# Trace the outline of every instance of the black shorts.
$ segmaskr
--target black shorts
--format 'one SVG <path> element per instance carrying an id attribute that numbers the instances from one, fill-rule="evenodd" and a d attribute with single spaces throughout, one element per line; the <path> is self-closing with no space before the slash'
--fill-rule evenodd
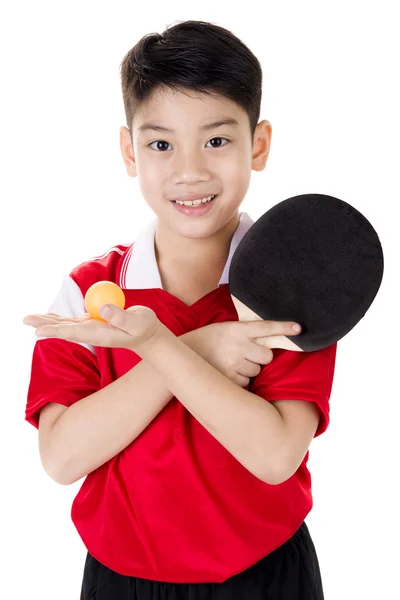
<path id="1" fill-rule="evenodd" d="M 247 569 L 221 583 L 168 583 L 121 575 L 104 566 L 88 553 L 85 565 L 80 600 L 287 600 L 324 600 L 319 566 L 315 548 L 305 521 L 297 532 L 284 544 Z"/>

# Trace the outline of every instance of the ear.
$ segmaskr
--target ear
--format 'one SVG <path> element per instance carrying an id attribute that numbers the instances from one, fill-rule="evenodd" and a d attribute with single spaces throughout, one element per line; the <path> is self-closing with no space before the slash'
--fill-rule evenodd
<path id="1" fill-rule="evenodd" d="M 136 166 L 134 156 L 130 130 L 127 127 L 123 126 L 120 129 L 120 143 L 121 153 L 129 176 L 133 177 L 137 177 Z"/>
<path id="2" fill-rule="evenodd" d="M 253 144 L 252 165 L 252 169 L 259 172 L 265 168 L 269 153 L 272 134 L 272 127 L 269 121 L 263 119 L 256 127 L 254 135 Z"/>

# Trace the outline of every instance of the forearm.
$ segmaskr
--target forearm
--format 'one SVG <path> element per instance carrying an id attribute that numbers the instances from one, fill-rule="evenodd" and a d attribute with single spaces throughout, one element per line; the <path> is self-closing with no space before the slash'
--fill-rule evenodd
<path id="1" fill-rule="evenodd" d="M 246 468 L 258 478 L 269 483 L 275 483 L 279 481 L 282 472 L 280 461 L 284 454 L 285 434 L 284 423 L 280 414 L 273 405 L 256 395 L 238 386 L 207 362 L 166 328 L 162 326 L 161 333 L 152 343 L 137 350 L 140 355 L 156 368 L 165 385 L 197 420 Z"/>
<path id="2" fill-rule="evenodd" d="M 70 484 L 85 476 L 112 458 L 133 442 L 170 401 L 174 395 L 168 388 L 155 367 L 144 359 L 124 375 L 104 388 L 77 402 L 70 407 L 60 416 L 51 429 L 46 450 L 48 468 L 45 470 L 60 484 Z M 190 332 L 181 336 L 181 343 L 195 346 L 195 332 Z"/>

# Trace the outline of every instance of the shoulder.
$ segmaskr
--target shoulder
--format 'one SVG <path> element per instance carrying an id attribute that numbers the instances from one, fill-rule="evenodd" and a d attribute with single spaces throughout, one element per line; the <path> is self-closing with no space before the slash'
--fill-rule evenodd
<path id="1" fill-rule="evenodd" d="M 101 255 L 95 256 L 72 269 L 69 274 L 64 277 L 56 295 L 51 304 L 48 308 L 47 312 L 70 317 L 81 317 L 86 311 L 85 302 L 84 300 L 86 293 L 90 286 L 99 281 L 111 281 L 121 286 L 121 278 L 126 260 L 134 244 L 121 244 L 113 246 Z M 81 345 L 86 347 L 94 353 L 94 347 L 82 343 Z"/>
<path id="2" fill-rule="evenodd" d="M 328 401 L 331 392 L 335 368 L 337 343 L 326 348 L 311 352 L 295 352 L 277 349 L 273 350 L 274 357 L 271 363 L 264 366 L 258 376 L 253 380 L 252 390 L 270 400 L 279 400 L 289 398 L 295 398 L 305 400 L 318 399 Z"/>
<path id="3" fill-rule="evenodd" d="M 290 419 L 294 423 L 300 423 L 302 419 L 308 422 L 311 432 L 315 423 L 315 409 L 308 403 L 315 403 L 320 409 L 320 419 L 316 436 L 321 434 L 327 428 L 329 421 L 329 402 L 333 384 L 337 343 L 326 348 L 311 352 L 296 352 L 273 349 L 274 358 L 271 363 L 265 366 L 252 383 L 250 391 L 275 404 L 275 408 L 280 412 L 285 411 L 285 419 Z M 293 401 L 303 401 L 300 405 Z M 287 400 L 293 400 L 287 404 Z"/>
<path id="4" fill-rule="evenodd" d="M 82 294 L 85 295 L 90 286 L 99 281 L 111 281 L 123 287 L 122 282 L 124 271 L 128 258 L 131 253 L 134 243 L 128 244 L 117 244 L 108 249 L 102 254 L 91 258 L 81 263 L 70 271 L 69 277 L 79 288 Z"/>
<path id="5" fill-rule="evenodd" d="M 337 342 L 321 350 L 309 352 L 296 352 L 285 350 L 273 349 L 274 358 L 272 362 L 266 366 L 264 375 L 279 379 L 283 374 L 290 373 L 295 377 L 302 372 L 312 378 L 322 377 L 326 376 L 330 377 L 333 373 L 335 363 L 337 347 Z"/>

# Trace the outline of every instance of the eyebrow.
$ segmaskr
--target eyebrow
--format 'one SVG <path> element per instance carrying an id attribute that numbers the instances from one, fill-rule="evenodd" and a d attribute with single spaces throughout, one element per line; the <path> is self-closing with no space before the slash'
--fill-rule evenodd
<path id="1" fill-rule="evenodd" d="M 205 131 L 219 127 L 225 125 L 239 126 L 239 122 L 233 118 L 225 118 L 220 120 L 210 123 L 204 125 L 200 127 L 200 131 Z M 151 123 L 145 123 L 138 128 L 138 131 L 144 131 L 151 130 L 170 133 L 176 133 L 172 129 Z"/>

